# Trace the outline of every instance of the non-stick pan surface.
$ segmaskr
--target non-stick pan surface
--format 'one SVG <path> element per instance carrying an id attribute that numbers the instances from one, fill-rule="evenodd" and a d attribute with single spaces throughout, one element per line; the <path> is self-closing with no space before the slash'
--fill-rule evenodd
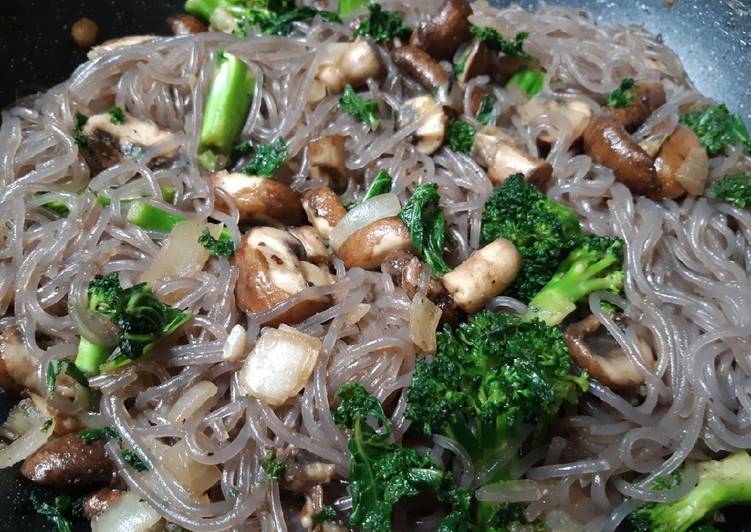
<path id="1" fill-rule="evenodd" d="M 40 91 L 66 79 L 77 65 L 86 59 L 84 53 L 76 49 L 70 38 L 70 27 L 79 17 L 88 16 L 100 26 L 99 40 L 131 34 L 147 33 L 166 34 L 165 18 L 181 10 L 183 0 L 0 0 L 0 107 L 4 107 L 20 97 Z M 751 0 L 570 0 L 548 0 L 552 4 L 559 3 L 591 11 L 601 22 L 640 25 L 661 36 L 680 56 L 692 80 L 700 91 L 725 103 L 751 123 Z M 16 513 L 14 507 L 35 492 L 48 500 L 52 495 L 19 478 L 15 469 L 0 470 L 0 532 L 38 531 L 55 530 L 44 518 Z M 748 530 L 749 510 L 739 510 L 732 518 L 728 530 Z M 0 395 L 0 419 L 4 419 L 13 401 Z M 536 4 L 535 0 L 519 0 L 524 7 Z M 490 2 L 497 5 L 510 3 L 496 1 Z M 80 530 L 88 529 L 87 525 L 80 525 Z"/>

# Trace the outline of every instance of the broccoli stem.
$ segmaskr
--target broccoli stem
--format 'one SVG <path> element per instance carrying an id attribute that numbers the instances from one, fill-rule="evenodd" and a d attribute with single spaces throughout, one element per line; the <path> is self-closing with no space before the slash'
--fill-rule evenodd
<path id="1" fill-rule="evenodd" d="M 172 203 L 174 199 L 175 195 L 175 188 L 170 186 L 160 186 L 161 195 L 163 200 L 168 203 Z M 104 207 L 108 206 L 113 202 L 108 196 L 96 195 L 96 203 Z M 136 199 L 136 197 L 131 197 L 129 198 L 123 198 L 119 201 L 122 203 L 129 203 Z"/>
<path id="2" fill-rule="evenodd" d="M 184 7 L 186 12 L 190 13 L 205 19 L 206 21 L 210 20 L 211 16 L 218 7 L 222 0 L 187 0 Z"/>
<path id="3" fill-rule="evenodd" d="M 203 123 L 199 143 L 199 160 L 208 170 L 217 170 L 226 166 L 235 141 L 242 129 L 249 111 L 255 83 L 255 79 L 248 65 L 232 54 L 225 52 L 219 52 L 216 73 L 208 94 L 203 117 Z"/>
<path id="4" fill-rule="evenodd" d="M 358 10 L 365 8 L 368 3 L 368 0 L 339 0 L 337 12 L 340 17 L 345 17 Z"/>
<path id="5" fill-rule="evenodd" d="M 114 348 L 110 347 L 97 345 L 91 342 L 82 336 L 80 339 L 77 355 L 75 360 L 75 364 L 87 377 L 98 374 L 101 366 L 112 352 Z"/>
<path id="6" fill-rule="evenodd" d="M 134 201 L 129 208 L 127 216 L 127 221 L 147 230 L 165 232 L 170 232 L 177 223 L 186 220 L 183 216 L 171 214 L 150 204 L 140 201 Z"/>

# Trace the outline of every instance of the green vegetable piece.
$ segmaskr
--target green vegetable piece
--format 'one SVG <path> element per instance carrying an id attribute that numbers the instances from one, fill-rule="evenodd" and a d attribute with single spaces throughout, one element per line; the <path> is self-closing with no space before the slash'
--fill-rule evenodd
<path id="1" fill-rule="evenodd" d="M 351 85 L 347 84 L 339 101 L 341 109 L 348 113 L 360 122 L 368 125 L 373 132 L 378 129 L 380 122 L 378 105 L 376 101 L 362 98 L 355 92 Z"/>
<path id="2" fill-rule="evenodd" d="M 346 17 L 353 13 L 362 9 L 368 4 L 368 0 L 339 0 L 338 8 L 337 11 L 340 17 Z"/>
<path id="3" fill-rule="evenodd" d="M 470 31 L 473 36 L 481 40 L 492 49 L 522 59 L 529 60 L 533 58 L 523 50 L 523 46 L 524 42 L 529 35 L 525 32 L 520 32 L 515 35 L 514 41 L 507 41 L 499 32 L 494 29 L 489 27 L 479 28 L 475 26 L 470 26 Z"/>
<path id="4" fill-rule="evenodd" d="M 200 17 L 208 21 L 219 6 L 224 0 L 187 0 L 184 7 L 186 12 L 187 12 Z"/>
<path id="5" fill-rule="evenodd" d="M 78 436 L 84 444 L 89 445 L 94 442 L 99 440 L 106 441 L 113 439 L 121 443 L 122 439 L 119 433 L 113 428 L 108 426 L 100 429 L 87 429 L 79 432 Z"/>
<path id="6" fill-rule="evenodd" d="M 545 73 L 543 70 L 526 67 L 522 67 L 513 75 L 506 85 L 507 89 L 514 86 L 518 86 L 522 90 L 530 97 L 533 97 L 542 91 L 544 87 Z"/>
<path id="7" fill-rule="evenodd" d="M 218 52 L 217 57 L 217 69 L 209 91 L 205 106 L 198 150 L 200 162 L 209 170 L 218 170 L 226 165 L 235 140 L 241 132 L 249 111 L 255 84 L 255 79 L 248 65 L 234 55 L 226 52 Z"/>
<path id="8" fill-rule="evenodd" d="M 253 154 L 250 162 L 242 170 L 244 173 L 261 177 L 271 177 L 283 166 L 286 161 L 288 156 L 287 146 L 284 138 L 279 138 L 272 143 L 260 144 L 253 147 Z"/>
<path id="9" fill-rule="evenodd" d="M 266 26 L 261 27 L 263 33 L 274 35 L 288 35 L 292 33 L 294 29 L 294 22 L 310 20 L 319 15 L 324 21 L 331 22 L 342 23 L 341 19 L 337 13 L 316 8 L 309 6 L 301 6 L 278 15 Z"/>
<path id="10" fill-rule="evenodd" d="M 436 183 L 428 183 L 419 186 L 401 211 L 399 217 L 408 229 L 412 243 L 421 259 L 431 266 L 432 272 L 435 276 L 440 276 L 452 270 L 443 257 L 448 248 L 449 239 L 445 216 L 439 205 L 439 195 Z"/>
<path id="11" fill-rule="evenodd" d="M 527 303 L 548 282 L 555 272 L 558 265 L 576 246 L 582 234 L 577 213 L 572 209 L 547 198 L 535 187 L 527 183 L 521 173 L 507 178 L 502 186 L 495 188 L 491 196 L 486 202 L 482 217 L 481 236 L 481 245 L 486 245 L 498 238 L 505 238 L 513 243 L 523 258 L 523 267 L 506 293 Z"/>
<path id="12" fill-rule="evenodd" d="M 496 101 L 492 96 L 486 94 L 482 99 L 476 117 L 479 123 L 486 125 L 490 124 L 494 120 L 493 113 L 494 108 Z"/>
<path id="13" fill-rule="evenodd" d="M 369 3 L 368 8 L 369 14 L 368 18 L 358 25 L 353 35 L 355 36 L 368 35 L 377 43 L 382 43 L 392 38 L 409 39 L 412 29 L 403 25 L 403 18 L 397 11 L 383 10 L 380 4 L 374 3 Z"/>
<path id="14" fill-rule="evenodd" d="M 171 204 L 174 200 L 175 194 L 176 192 L 174 187 L 168 186 L 161 186 L 160 188 L 162 199 L 166 202 Z M 104 207 L 108 206 L 113 202 L 109 197 L 96 194 L 96 203 Z M 136 196 L 122 197 L 120 200 L 121 203 L 129 203 L 137 199 L 148 196 L 140 195 L 142 196 Z"/>
<path id="15" fill-rule="evenodd" d="M 735 113 L 731 113 L 723 103 L 718 105 L 711 105 L 699 111 L 685 114 L 680 117 L 680 122 L 691 128 L 698 137 L 710 156 L 714 156 L 720 153 L 729 145 L 741 145 L 751 149 L 751 136 L 741 117 Z"/>
<path id="16" fill-rule="evenodd" d="M 719 198 L 739 208 L 746 208 L 751 206 L 751 174 L 734 174 L 727 175 L 719 179 L 714 185 L 712 189 L 712 193 L 714 197 Z"/>
<path id="17" fill-rule="evenodd" d="M 169 233 L 177 223 L 185 220 L 185 217 L 167 212 L 150 204 L 140 201 L 133 201 L 129 209 L 126 217 L 127 221 L 144 229 L 148 230 Z"/>
<path id="18" fill-rule="evenodd" d="M 75 364 L 85 375 L 92 376 L 98 374 L 101 366 L 114 350 L 114 346 L 103 346 L 94 344 L 82 336 L 80 339 Z"/>
<path id="19" fill-rule="evenodd" d="M 54 392 L 57 380 L 60 374 L 64 373 L 75 380 L 79 385 L 85 388 L 89 387 L 88 379 L 72 361 L 65 359 L 60 360 L 53 360 L 49 362 L 46 375 L 46 382 L 48 394 Z"/>
<path id="20" fill-rule="evenodd" d="M 109 108 L 107 112 L 110 116 L 110 123 L 117 125 L 125 123 L 126 119 L 125 112 L 119 107 L 116 106 Z"/>
<path id="21" fill-rule="evenodd" d="M 198 240 L 212 255 L 219 257 L 228 257 L 233 255 L 235 251 L 234 242 L 230 239 L 228 234 L 221 234 L 218 240 L 212 237 L 208 229 L 204 229 Z"/>
<path id="22" fill-rule="evenodd" d="M 329 505 L 324 507 L 320 512 L 313 514 L 312 518 L 312 522 L 314 526 L 321 525 L 325 522 L 333 522 L 337 520 L 337 515 L 336 511 L 333 507 Z"/>
<path id="23" fill-rule="evenodd" d="M 376 176 L 363 199 L 363 201 L 367 200 L 371 198 L 391 191 L 392 183 L 392 178 L 389 173 L 382 169 Z"/>
<path id="24" fill-rule="evenodd" d="M 446 141 L 450 148 L 455 151 L 460 153 L 469 154 L 473 146 L 476 132 L 475 128 L 469 124 L 461 120 L 455 119 L 450 119 L 446 133 Z"/>
<path id="25" fill-rule="evenodd" d="M 343 385 L 336 391 L 336 396 L 340 398 L 341 402 L 339 406 L 333 414 L 333 419 L 337 425 L 348 428 L 353 428 L 357 419 L 372 417 L 381 422 L 384 428 L 388 431 L 390 430 L 390 422 L 388 418 L 385 414 L 380 403 L 374 396 L 370 395 L 360 383 L 356 382 L 351 382 Z"/>
<path id="26" fill-rule="evenodd" d="M 638 86 L 633 78 L 625 78 L 620 84 L 618 88 L 608 94 L 607 101 L 607 106 L 611 108 L 622 108 L 630 106 L 634 103 L 634 96 L 633 89 L 638 88 Z"/>
<path id="27" fill-rule="evenodd" d="M 130 449 L 122 449 L 122 455 L 123 459 L 137 472 L 143 472 L 149 469 L 137 453 Z"/>
<path id="28" fill-rule="evenodd" d="M 262 468 L 269 478 L 275 480 L 279 480 L 284 474 L 286 467 L 284 463 L 274 457 L 273 453 L 267 453 L 263 458 L 261 464 Z"/>
<path id="29" fill-rule="evenodd" d="M 42 432 L 46 432 L 52 427 L 53 421 L 52 419 L 47 419 L 42 426 L 41 429 Z"/>
<path id="30" fill-rule="evenodd" d="M 634 532 L 681 532 L 698 530 L 691 525 L 699 524 L 699 530 L 712 530 L 711 525 L 704 520 L 726 505 L 751 503 L 751 459 L 745 450 L 730 455 L 719 461 L 707 461 L 699 464 L 699 479 L 697 485 L 682 498 L 673 502 L 647 504 L 631 513 L 627 519 Z"/>
<path id="31" fill-rule="evenodd" d="M 36 495 L 32 494 L 28 500 L 29 506 L 37 513 L 47 518 L 58 532 L 72 532 L 73 528 L 71 520 L 82 516 L 82 499 L 76 500 L 69 496 L 65 495 L 55 497 L 52 503 L 46 502 L 39 499 Z"/>
<path id="32" fill-rule="evenodd" d="M 84 127 L 88 121 L 88 116 L 85 115 L 79 112 L 76 112 L 75 117 L 75 124 L 73 132 L 73 136 L 76 143 L 80 147 L 85 147 L 87 144 L 87 138 L 83 131 Z"/>
<path id="33" fill-rule="evenodd" d="M 42 205 L 42 207 L 56 214 L 61 217 L 67 217 L 70 212 L 70 210 L 66 204 L 63 201 L 57 200 L 55 201 L 49 202 Z"/>

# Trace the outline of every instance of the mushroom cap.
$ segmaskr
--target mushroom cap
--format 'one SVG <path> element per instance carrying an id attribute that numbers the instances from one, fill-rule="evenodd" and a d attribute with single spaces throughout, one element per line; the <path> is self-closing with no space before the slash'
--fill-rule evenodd
<path id="1" fill-rule="evenodd" d="M 430 54 L 419 48 L 411 46 L 403 46 L 394 50 L 391 55 L 394 63 L 420 82 L 427 90 L 435 91 L 441 87 L 447 87 L 450 80 L 449 74 Z"/>
<path id="2" fill-rule="evenodd" d="M 688 192 L 693 195 L 702 195 L 709 172 L 709 160 L 705 150 L 696 134 L 691 129 L 679 124 L 662 146 L 655 161 L 655 166 L 659 183 L 659 188 L 653 195 L 656 199 L 677 198 Z M 688 183 L 685 187 L 683 183 Z"/>
<path id="3" fill-rule="evenodd" d="M 471 7 L 466 0 L 448 0 L 428 24 L 424 23 L 417 26 L 410 37 L 409 45 L 425 50 L 437 60 L 450 60 L 460 45 L 470 39 L 470 24 L 468 18 L 473 12 Z"/>
<path id="4" fill-rule="evenodd" d="M 634 97 L 634 103 L 624 107 L 611 109 L 611 111 L 617 120 L 622 123 L 627 130 L 631 130 L 643 124 L 652 114 L 657 109 L 666 103 L 666 96 L 664 88 L 661 83 L 654 82 L 638 81 L 636 87 L 630 91 Z"/>
<path id="5" fill-rule="evenodd" d="M 331 135 L 322 137 L 312 141 L 308 145 L 308 156 L 310 163 L 310 172 L 312 177 L 325 181 L 330 185 L 338 187 L 342 187 L 346 184 L 348 177 L 348 171 L 346 165 L 346 154 L 345 145 L 346 137 L 342 135 Z"/>
<path id="6" fill-rule="evenodd" d="M 304 194 L 302 204 L 304 210 L 310 223 L 318 230 L 322 237 L 328 238 L 334 227 L 346 216 L 347 212 L 338 195 L 330 187 L 318 187 L 320 188 L 310 189 Z"/>
<path id="7" fill-rule="evenodd" d="M 339 248 L 338 254 L 348 269 L 356 267 L 367 269 L 378 269 L 391 252 L 399 250 L 409 251 L 413 249 L 408 229 L 399 217 L 394 216 L 381 219 L 362 228 L 350 235 Z"/>
<path id="8" fill-rule="evenodd" d="M 239 173 L 218 172 L 212 175 L 212 181 L 214 185 L 226 191 L 234 200 L 240 216 L 240 222 L 258 221 L 263 222 L 273 221 L 288 225 L 300 224 L 304 219 L 304 212 L 302 208 L 301 197 L 299 193 L 280 181 L 269 178 L 262 178 Z"/>

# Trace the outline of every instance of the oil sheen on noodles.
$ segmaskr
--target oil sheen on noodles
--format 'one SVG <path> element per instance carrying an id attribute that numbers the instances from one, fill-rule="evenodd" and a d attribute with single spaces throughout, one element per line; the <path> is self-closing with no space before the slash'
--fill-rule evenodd
<path id="1" fill-rule="evenodd" d="M 99 193 L 133 180 L 147 192 L 167 184 L 176 188 L 178 213 L 195 220 L 220 219 L 238 236 L 233 216 L 216 211 L 214 193 L 193 163 L 204 102 L 213 70 L 212 51 L 221 47 L 250 63 L 259 81 L 244 135 L 267 141 L 285 137 L 296 174 L 292 185 L 301 190 L 317 185 L 309 175 L 302 148 L 316 136 L 339 133 L 349 135 L 350 169 L 364 169 L 367 182 L 382 168 L 395 175 L 395 190 L 403 201 L 418 182 L 437 182 L 461 260 L 478 247 L 481 210 L 492 186 L 473 159 L 444 150 L 432 159 L 417 153 L 408 139 L 416 124 L 400 128 L 389 118 L 375 134 L 337 110 L 337 96 L 330 96 L 312 107 L 305 98 L 326 43 L 349 38 L 343 26 L 318 22 L 302 38 L 262 37 L 242 40 L 216 33 L 165 39 L 122 49 L 81 65 L 68 81 L 3 113 L 0 134 L 0 317 L 0 328 L 15 324 L 40 362 L 39 379 L 48 360 L 75 354 L 78 330 L 88 319 L 79 312 L 86 285 L 96 272 L 118 272 L 125 282 L 134 282 L 160 248 L 156 236 L 126 223 L 118 200 L 101 209 L 93 194 L 57 192 L 44 199 L 65 201 L 72 213 L 56 221 L 43 214 L 35 194 L 67 181 L 72 191 L 86 186 L 89 175 L 71 135 L 75 113 L 114 104 L 174 132 L 185 153 L 175 166 L 155 171 L 146 166 L 150 154 L 110 167 L 87 185 Z M 707 451 L 751 448 L 748 416 L 751 342 L 751 286 L 746 272 L 751 260 L 751 213 L 700 199 L 658 203 L 633 195 L 605 169 L 593 166 L 587 156 L 569 156 L 570 138 L 563 121 L 554 117 L 531 128 L 517 123 L 514 134 L 534 155 L 539 131 L 553 131 L 558 139 L 547 156 L 558 182 L 548 194 L 575 207 L 589 230 L 619 236 L 627 242 L 625 312 L 652 332 L 653 346 L 660 359 L 643 396 L 627 400 L 594 382 L 577 415 L 562 418 L 551 446 L 531 450 L 514 473 L 530 480 L 518 497 L 529 501 L 531 518 L 548 509 L 562 508 L 594 530 L 614 528 L 633 503 L 624 501 L 677 499 L 696 475 L 687 469 L 684 485 L 658 493 L 648 489 L 650 480 Z M 417 354 L 409 338 L 409 298 L 385 275 L 336 265 L 337 282 L 324 290 L 336 295 L 337 306 L 305 321 L 302 329 L 323 339 L 323 351 L 312 379 L 292 407 L 279 412 L 240 393 L 233 375 L 240 363 L 222 360 L 221 347 L 234 323 L 243 323 L 253 339 L 259 334 L 259 323 L 236 312 L 233 293 L 237 273 L 228 259 L 217 259 L 206 272 L 157 286 L 158 295 L 192 311 L 196 318 L 180 343 L 113 376 L 100 376 L 92 382 L 102 390 L 101 412 L 145 461 L 151 472 L 134 478 L 113 444 L 110 449 L 128 486 L 169 520 L 196 531 L 241 529 L 288 530 L 277 484 L 259 481 L 262 449 L 291 444 L 335 465 L 340 475 L 347 475 L 346 439 L 329 414 L 334 391 L 345 381 L 360 380 L 382 400 L 407 387 Z M 601 28 L 580 11 L 544 5 L 532 13 L 513 7 L 498 11 L 477 3 L 476 12 L 513 31 L 529 31 L 528 50 L 558 81 L 544 90 L 564 98 L 568 93 L 601 94 L 624 77 L 663 80 L 670 101 L 654 119 L 673 129 L 680 109 L 702 99 L 687 80 L 678 58 L 655 38 L 635 28 Z M 181 439 L 196 462 L 220 466 L 223 501 L 195 500 L 155 459 L 147 440 L 155 436 Z M 388 116 L 405 99 L 403 82 L 387 56 L 389 76 L 368 88 Z M 457 478 L 467 484 L 490 473 L 473 470 L 455 442 L 436 437 L 433 457 L 456 455 Z M 593 294 L 589 304 L 627 353 L 637 353 L 635 331 L 622 331 L 600 311 L 601 295 Z M 712 176 L 750 168 L 740 151 L 710 160 Z M 218 394 L 191 409 L 185 396 L 199 380 L 215 383 Z M 387 0 L 384 5 L 408 10 L 405 23 L 412 25 L 439 6 L 434 0 L 405 8 Z M 178 429 L 166 417 L 178 400 L 192 413 Z M 397 435 L 408 428 L 401 399 L 392 419 Z M 312 287 L 273 311 L 320 294 Z M 523 304 L 501 297 L 492 306 L 521 310 Z M 485 500 L 508 501 L 509 493 L 487 491 Z M 36 346 L 37 333 L 53 339 L 47 351 Z M 495 91 L 503 109 L 514 103 L 504 91 Z M 59 397 L 55 405 L 62 411 L 76 408 Z M 647 474 L 647 480 L 633 484 L 634 473 Z M 436 519 L 427 518 L 421 525 L 428 530 Z M 338 508 L 350 504 L 343 491 Z"/>

